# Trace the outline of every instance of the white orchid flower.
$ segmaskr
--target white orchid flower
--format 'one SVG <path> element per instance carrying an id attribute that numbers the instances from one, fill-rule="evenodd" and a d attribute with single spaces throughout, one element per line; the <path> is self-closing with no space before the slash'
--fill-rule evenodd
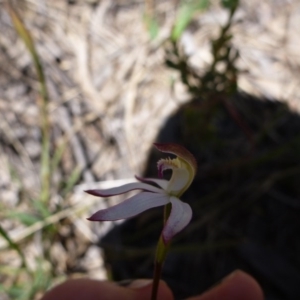
<path id="1" fill-rule="evenodd" d="M 175 144 L 157 144 L 153 144 L 159 151 L 176 155 L 177 157 L 173 159 L 168 158 L 159 160 L 158 163 L 159 176 L 162 177 L 164 171 L 168 169 L 172 169 L 172 175 L 169 181 L 163 179 L 145 178 L 135 177 L 141 182 L 134 182 L 117 187 L 103 190 L 87 190 L 86 192 L 92 195 L 102 197 L 108 197 L 125 193 L 134 190 L 142 190 L 142 192 L 114 206 L 100 210 L 93 214 L 88 220 L 93 221 L 113 221 L 121 219 L 125 219 L 133 217 L 151 208 L 166 205 L 170 203 L 172 207 L 169 217 L 164 226 L 162 233 L 162 239 L 166 245 L 172 238 L 175 235 L 187 226 L 192 217 L 192 211 L 190 206 L 186 203 L 182 202 L 179 198 L 187 189 L 193 181 L 196 171 L 197 166 L 196 161 L 192 154 L 182 146 Z"/>

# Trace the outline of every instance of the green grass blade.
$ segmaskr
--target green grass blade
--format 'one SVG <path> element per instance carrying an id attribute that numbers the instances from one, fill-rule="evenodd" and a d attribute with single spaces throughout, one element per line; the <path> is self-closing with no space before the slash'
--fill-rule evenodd
<path id="1" fill-rule="evenodd" d="M 177 41 L 181 36 L 183 32 L 189 24 L 195 14 L 196 13 L 207 8 L 209 5 L 209 0 L 197 0 L 195 1 L 183 1 L 183 3 L 179 10 L 178 16 L 177 16 L 175 24 L 171 34 L 171 37 L 173 41 Z"/>
<path id="2" fill-rule="evenodd" d="M 48 110 L 48 105 L 49 99 L 46 84 L 43 68 L 30 33 L 17 13 L 12 6 L 8 4 L 7 8 L 13 24 L 18 34 L 21 38 L 25 44 L 28 50 L 32 57 L 40 84 L 40 96 L 39 103 L 41 119 L 42 139 L 42 145 L 41 168 L 41 179 L 42 183 L 41 192 L 41 200 L 46 203 L 50 197 L 50 156 L 49 152 L 50 146 L 50 130 Z"/>
<path id="3" fill-rule="evenodd" d="M 15 250 L 19 255 L 22 261 L 22 267 L 26 267 L 26 263 L 25 258 L 21 250 L 17 244 L 13 241 L 12 240 L 2 226 L 0 224 L 0 234 L 7 242 L 8 243 L 10 248 Z"/>

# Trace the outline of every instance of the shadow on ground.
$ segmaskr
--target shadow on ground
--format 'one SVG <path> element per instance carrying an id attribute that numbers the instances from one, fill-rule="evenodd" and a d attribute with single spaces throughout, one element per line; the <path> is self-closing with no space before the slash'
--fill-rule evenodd
<path id="1" fill-rule="evenodd" d="M 181 199 L 192 206 L 194 215 L 191 224 L 175 238 L 171 251 L 164 266 L 162 278 L 171 286 L 177 299 L 201 293 L 237 267 L 251 273 L 263 287 L 267 299 L 296 299 L 300 294 L 300 186 L 299 182 L 300 170 L 300 118 L 280 102 L 259 99 L 243 94 L 238 94 L 226 100 L 221 94 L 212 96 L 207 103 L 195 100 L 181 108 L 177 113 L 170 117 L 156 140 L 160 142 L 174 142 L 182 144 L 194 154 L 198 162 L 198 174 L 191 188 Z M 115 280 L 134 278 L 152 277 L 153 259 L 156 243 L 162 228 L 162 209 L 153 209 L 113 229 L 99 244 L 105 249 L 106 260 Z M 156 162 L 162 155 L 154 150 L 149 157 L 146 176 L 157 177 Z"/>

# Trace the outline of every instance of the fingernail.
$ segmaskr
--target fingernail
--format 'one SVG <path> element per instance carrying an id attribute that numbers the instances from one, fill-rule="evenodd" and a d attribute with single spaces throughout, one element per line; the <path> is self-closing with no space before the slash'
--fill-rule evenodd
<path id="1" fill-rule="evenodd" d="M 138 279 L 133 281 L 132 281 L 127 287 L 135 289 L 138 289 L 143 288 L 152 284 L 153 280 L 149 279 Z"/>

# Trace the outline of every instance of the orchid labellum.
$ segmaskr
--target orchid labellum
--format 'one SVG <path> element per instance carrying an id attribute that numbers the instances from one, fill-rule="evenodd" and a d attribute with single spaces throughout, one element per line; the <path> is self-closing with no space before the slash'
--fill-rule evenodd
<path id="1" fill-rule="evenodd" d="M 93 221 L 113 221 L 121 219 L 126 219 L 137 215 L 151 208 L 171 204 L 171 210 L 162 232 L 163 243 L 168 244 L 174 235 L 175 235 L 187 226 L 192 217 L 192 211 L 190 206 L 186 203 L 182 202 L 179 198 L 188 188 L 193 181 L 197 168 L 195 159 L 192 154 L 183 147 L 176 144 L 159 144 L 157 143 L 153 145 L 161 152 L 173 154 L 177 157 L 158 160 L 158 168 L 160 179 L 136 177 L 139 182 L 134 182 L 117 187 L 103 190 L 89 190 L 85 192 L 100 197 L 108 197 L 125 193 L 134 190 L 141 190 L 142 192 L 129 198 L 117 205 L 104 209 L 98 211 L 91 216 L 88 220 Z M 172 175 L 170 180 L 161 179 L 163 172 L 168 169 L 172 169 Z"/>

